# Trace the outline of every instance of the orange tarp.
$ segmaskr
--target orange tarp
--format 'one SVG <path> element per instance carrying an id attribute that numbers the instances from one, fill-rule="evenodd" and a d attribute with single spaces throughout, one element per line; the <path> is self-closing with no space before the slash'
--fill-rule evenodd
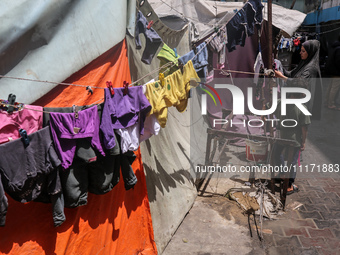
<path id="1" fill-rule="evenodd" d="M 156 247 L 154 240 L 153 231 L 145 177 L 139 149 L 136 153 L 137 157 L 132 166 L 138 179 L 137 183 L 133 190 L 125 191 L 122 179 L 113 190 L 104 195 L 96 195 L 89 193 L 87 205 L 71 209 L 65 208 L 66 220 L 60 227 L 54 229 L 51 204 L 45 204 L 33 202 L 23 204 L 15 201 L 8 196 L 9 205 L 5 227 L 0 228 L 0 254 L 18 254 L 22 255 L 29 254 L 79 254 L 83 255 L 120 254 L 157 254 Z M 130 72 L 128 62 L 126 44 L 124 40 L 66 80 L 67 83 L 80 84 L 105 88 L 107 80 L 112 80 L 114 87 L 121 87 L 124 81 L 130 82 Z M 52 107 L 68 107 L 74 105 L 89 105 L 104 97 L 104 89 L 93 89 L 94 95 L 88 95 L 84 87 L 64 86 L 59 85 L 49 93 L 33 104 Z"/>

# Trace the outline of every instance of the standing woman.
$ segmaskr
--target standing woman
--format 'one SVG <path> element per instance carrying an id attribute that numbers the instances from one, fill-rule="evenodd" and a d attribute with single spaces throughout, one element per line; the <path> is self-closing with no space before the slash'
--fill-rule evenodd
<path id="1" fill-rule="evenodd" d="M 300 52 L 301 60 L 297 67 L 290 71 L 284 70 L 283 74 L 279 71 L 275 71 L 276 77 L 280 78 L 287 81 L 287 86 L 293 86 L 293 78 L 299 78 L 305 80 L 307 83 L 307 87 L 311 93 L 311 99 L 306 105 L 308 109 L 312 114 L 311 118 L 313 119 L 320 120 L 321 116 L 322 96 L 322 91 L 321 74 L 319 66 L 319 55 L 320 45 L 319 41 L 315 40 L 308 40 L 303 43 Z"/>

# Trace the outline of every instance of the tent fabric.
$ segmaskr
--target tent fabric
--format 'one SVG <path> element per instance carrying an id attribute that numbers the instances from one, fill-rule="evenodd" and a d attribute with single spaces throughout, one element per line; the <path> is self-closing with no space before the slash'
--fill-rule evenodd
<path id="1" fill-rule="evenodd" d="M 158 253 L 161 254 L 193 204 L 197 195 L 196 189 L 193 183 L 193 179 L 190 175 L 190 116 L 191 118 L 189 105 L 187 109 L 184 113 L 179 113 L 174 107 L 168 108 L 168 119 L 166 128 L 160 130 L 159 134 L 141 143 L 140 147 L 142 155 L 144 168 L 146 179 L 155 239 L 157 247 Z M 159 59 L 154 58 L 150 66 L 141 62 L 141 56 L 145 46 L 145 41 L 144 36 L 141 36 L 142 44 L 143 48 L 137 51 L 134 38 L 127 36 L 129 63 L 133 81 L 135 81 L 142 77 L 146 77 L 141 82 L 142 84 L 147 82 L 154 78 L 158 80 L 158 73 L 156 72 L 149 76 L 145 76 L 159 67 Z M 156 25 L 154 28 L 163 40 L 168 45 L 172 43 L 172 47 L 176 47 L 178 54 L 182 55 L 190 51 L 189 44 L 189 34 L 187 29 L 172 32 L 170 38 L 162 28 L 160 31 Z M 161 50 L 160 46 L 156 54 Z"/>
<path id="2" fill-rule="evenodd" d="M 105 0 L 100 1 L 92 0 L 73 1 L 65 0 L 38 0 L 34 1 L 26 0 L 1 0 L 0 5 L 0 18 L 1 22 L 0 31 L 0 74 L 15 77 L 19 77 L 37 80 L 59 82 L 63 81 L 124 39 L 127 28 L 134 27 L 135 11 L 135 1 Z M 18 101 L 29 104 L 36 100 L 56 86 L 55 84 L 41 83 L 7 79 L 1 78 L 0 83 L 0 95 L 7 95 L 14 92 Z"/>
<path id="3" fill-rule="evenodd" d="M 275 4 L 273 4 L 272 7 L 272 25 L 282 30 L 285 37 L 289 37 L 293 36 L 294 32 L 298 29 L 303 22 L 306 16 L 306 14 L 296 10 L 291 10 Z M 264 6 L 263 11 L 263 16 L 266 21 L 268 16 L 268 11 L 267 3 L 263 3 Z M 286 18 L 289 17 L 289 19 Z"/>
<path id="4" fill-rule="evenodd" d="M 184 19 L 191 24 L 195 33 L 192 33 L 192 41 L 201 39 L 213 32 L 216 25 L 227 23 L 233 16 L 235 11 L 241 9 L 245 3 L 241 2 L 224 2 L 201 0 L 194 1 L 188 0 L 173 0 L 167 1 L 153 0 L 149 0 L 150 4 L 159 17 L 163 20 L 167 17 L 175 16 L 179 19 L 175 20 L 173 18 L 171 23 L 166 23 L 170 26 L 177 26 L 173 23 L 182 23 Z M 275 4 L 272 5 L 273 19 L 273 25 L 282 30 L 286 37 L 290 37 L 303 22 L 306 14 L 295 10 L 291 10 Z M 263 11 L 263 16 L 264 20 L 267 20 L 267 7 L 266 3 L 263 3 L 264 6 Z M 291 17 L 288 19 L 285 17 Z"/>
<path id="5" fill-rule="evenodd" d="M 137 177 L 138 181 L 133 190 L 125 191 L 123 180 L 111 191 L 104 195 L 96 195 L 89 193 L 87 205 L 71 209 L 65 208 L 66 220 L 60 227 L 54 229 L 51 213 L 51 205 L 33 202 L 22 204 L 17 202 L 10 198 L 6 222 L 6 226 L 0 229 L 0 254 L 18 254 L 22 255 L 29 254 L 110 254 L 157 254 L 154 238 L 145 178 L 140 151 L 136 152 L 137 157 L 132 166 Z M 130 73 L 128 62 L 126 44 L 124 40 L 66 80 L 70 83 L 106 87 L 105 80 L 112 80 L 114 87 L 120 87 L 124 81 L 130 82 Z M 95 89 L 93 95 L 87 95 L 85 88 L 71 86 L 67 87 L 57 86 L 55 89 L 34 103 L 44 106 L 57 107 L 68 107 L 74 104 L 83 105 L 91 104 L 104 97 L 104 89 Z"/>

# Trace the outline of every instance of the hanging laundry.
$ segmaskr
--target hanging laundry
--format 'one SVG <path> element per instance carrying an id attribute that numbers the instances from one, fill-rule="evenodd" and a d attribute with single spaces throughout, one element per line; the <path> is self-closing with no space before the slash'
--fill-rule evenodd
<path id="1" fill-rule="evenodd" d="M 27 134 L 31 134 L 41 129 L 42 127 L 42 122 L 43 118 L 42 117 L 43 113 L 42 112 L 43 108 L 40 106 L 28 105 L 24 106 L 32 110 L 25 109 L 23 104 L 17 108 L 10 114 L 4 110 L 0 110 L 0 144 L 4 143 L 20 138 L 19 129 L 26 129 Z M 7 101 L 5 100 L 0 100 L 0 105 L 7 106 Z"/>
<path id="2" fill-rule="evenodd" d="M 187 106 L 189 94 L 191 89 L 190 84 L 191 80 L 193 80 L 197 82 L 201 81 L 200 80 L 198 75 L 194 68 L 193 63 L 192 61 L 189 61 L 184 65 L 183 70 L 183 74 L 182 74 L 184 86 L 184 90 L 180 90 L 180 91 L 181 94 L 179 98 L 179 103 L 175 105 L 177 110 L 180 112 L 181 112 L 185 111 Z M 179 87 L 179 89 L 180 89 L 183 87 Z"/>
<path id="3" fill-rule="evenodd" d="M 5 192 L 2 184 L 1 177 L 1 173 L 0 176 L 0 227 L 1 227 L 5 226 L 7 210 L 8 208 L 8 200 L 6 196 L 5 197 Z"/>
<path id="4" fill-rule="evenodd" d="M 260 100 L 261 95 L 261 91 L 264 85 L 265 80 L 264 79 L 263 72 L 264 74 L 264 63 L 262 57 L 261 47 L 259 45 L 259 52 L 256 58 L 254 65 L 254 71 L 255 73 L 253 81 L 256 85 L 256 89 L 255 96 L 256 100 Z"/>
<path id="5" fill-rule="evenodd" d="M 128 88 L 127 94 L 124 96 L 124 88 L 115 88 L 113 97 L 107 87 L 105 90 L 105 99 L 102 118 L 100 128 L 103 134 L 103 141 L 105 149 L 110 149 L 115 146 L 114 131 L 115 129 L 126 128 L 136 124 L 139 118 L 140 128 L 140 134 L 143 134 L 144 130 L 144 123 L 146 116 L 151 110 L 151 106 L 147 98 L 143 93 L 143 88 L 139 86 Z"/>
<path id="6" fill-rule="evenodd" d="M 246 23 L 247 23 L 245 10 L 241 9 L 234 16 L 227 24 L 227 30 L 228 40 L 227 47 L 229 52 L 230 52 L 236 49 L 236 45 L 239 45 L 243 47 L 245 45 L 245 41 L 247 34 L 247 30 Z"/>
<path id="7" fill-rule="evenodd" d="M 262 21 L 262 10 L 263 6 L 259 0 L 250 0 L 242 7 L 227 24 L 227 30 L 228 40 L 227 47 L 229 52 L 230 52 L 236 49 L 236 45 L 244 46 L 246 37 L 254 34 L 254 26 L 257 26 L 259 28 Z"/>
<path id="8" fill-rule="evenodd" d="M 250 36 L 254 34 L 255 32 L 254 28 L 261 29 L 261 24 L 263 20 L 263 14 L 262 10 L 264 7 L 261 2 L 261 0 L 248 0 L 248 1 L 243 8 L 245 9 L 247 16 L 247 32 L 248 36 Z"/>
<path id="9" fill-rule="evenodd" d="M 129 190 L 133 188 L 137 182 L 137 179 L 134 173 L 132 166 L 133 163 L 136 158 L 136 156 L 132 151 L 128 151 L 128 152 L 120 154 L 119 161 L 119 163 L 123 179 L 124 183 L 125 190 Z M 119 137 L 117 137 L 118 139 L 119 142 Z M 118 180 L 119 182 L 119 177 Z"/>
<path id="10" fill-rule="evenodd" d="M 168 107 L 175 106 L 177 110 L 181 112 L 185 110 L 187 105 L 188 94 L 190 90 L 190 79 L 199 79 L 197 74 L 193 66 L 192 61 L 189 61 L 183 68 L 183 75 L 180 69 L 169 75 L 164 78 L 164 88 L 161 84 L 161 81 L 158 80 L 154 82 L 146 84 L 146 90 L 145 94 L 150 103 L 152 107 L 150 114 L 154 114 L 162 128 L 166 127 Z"/>
<path id="11" fill-rule="evenodd" d="M 145 124 L 144 134 L 142 135 L 140 135 L 140 143 L 148 139 L 152 136 L 154 135 L 158 135 L 160 130 L 160 125 L 155 114 L 153 114 L 146 117 Z"/>
<path id="12" fill-rule="evenodd" d="M 165 77 L 171 74 L 177 70 L 178 70 L 178 58 L 180 58 L 180 56 L 174 52 L 169 46 L 164 43 L 162 48 L 160 52 L 158 53 L 157 57 L 160 61 L 160 65 L 161 67 L 170 62 L 174 62 L 174 65 L 171 67 L 167 67 L 160 69 L 159 73 L 164 73 L 164 75 Z"/>
<path id="13" fill-rule="evenodd" d="M 112 149 L 105 151 L 106 155 L 105 157 L 98 153 L 97 157 L 97 161 L 87 165 L 86 169 L 88 172 L 88 176 L 89 182 L 88 191 L 95 194 L 104 194 L 110 191 L 119 183 L 120 179 L 120 173 L 121 171 L 126 191 L 134 187 L 137 182 L 137 178 L 134 173 L 132 168 L 132 164 L 136 157 L 134 153 L 130 152 L 122 153 L 119 145 L 120 143 L 119 141 L 120 137 L 116 134 L 116 146 Z"/>
<path id="14" fill-rule="evenodd" d="M 221 69 L 224 68 L 225 61 L 225 57 L 226 51 L 225 52 L 226 46 L 226 45 L 228 42 L 226 27 L 227 26 L 222 26 L 217 33 L 214 33 L 205 41 L 209 41 L 209 46 L 212 51 L 218 53 L 218 62 L 219 64 L 217 68 Z"/>
<path id="15" fill-rule="evenodd" d="M 146 18 L 144 16 L 141 11 L 138 11 L 136 21 L 135 31 L 135 35 L 136 49 L 141 49 L 142 47 L 139 35 L 141 33 L 143 33 L 145 37 L 146 41 L 146 43 L 145 48 L 143 52 L 141 61 L 146 64 L 150 65 L 154 56 L 162 42 L 162 40 L 155 30 L 152 27 L 148 29 L 148 22 Z"/>
<path id="16" fill-rule="evenodd" d="M 140 142 L 144 141 L 148 139 L 152 136 L 154 135 L 158 135 L 158 134 L 160 130 L 160 125 L 155 115 L 156 114 L 151 114 L 147 116 L 144 125 L 144 134 L 140 135 L 139 140 Z M 143 88 L 143 94 L 147 93 L 146 92 L 146 87 L 148 83 L 150 83 L 154 82 L 154 78 L 147 83 L 142 86 Z"/>
<path id="17" fill-rule="evenodd" d="M 121 137 L 121 141 L 120 145 L 121 147 L 122 153 L 126 153 L 128 151 L 134 151 L 138 149 L 141 142 L 145 140 L 150 138 L 153 135 L 158 135 L 160 129 L 160 125 L 154 113 L 146 117 L 144 124 L 144 133 L 140 135 L 139 126 L 139 122 L 127 128 L 124 128 L 116 130 L 116 133 Z M 145 94 L 147 84 L 150 83 L 154 82 L 154 78 L 147 83 L 142 86 L 143 90 L 143 94 Z"/>
<path id="18" fill-rule="evenodd" d="M 254 74 L 255 72 L 254 79 L 254 83 L 257 84 L 259 76 L 260 70 L 262 68 L 264 68 L 264 64 L 262 56 L 262 52 L 260 50 L 256 58 L 254 65 Z"/>
<path id="19" fill-rule="evenodd" d="M 192 50 L 178 59 L 184 66 L 189 60 L 192 60 L 193 65 L 199 77 L 204 78 L 206 78 L 207 69 L 208 61 L 208 51 L 206 46 L 207 46 L 205 42 L 204 42 L 197 46 L 196 50 L 198 54 L 196 56 L 196 53 Z"/>
<path id="20" fill-rule="evenodd" d="M 126 153 L 128 151 L 136 151 L 139 147 L 140 140 L 139 142 L 140 133 L 139 128 L 140 124 L 138 122 L 133 125 L 129 127 L 115 130 L 115 131 L 121 138 L 121 142 L 120 146 L 122 151 L 122 153 Z"/>
<path id="21" fill-rule="evenodd" d="M 2 189 L 15 200 L 24 203 L 32 201 L 52 203 L 54 226 L 60 226 L 65 220 L 63 199 L 62 198 L 62 189 L 59 176 L 59 167 L 61 163 L 54 148 L 49 128 L 45 127 L 38 131 L 28 135 L 30 142 L 28 146 L 25 146 L 22 140 L 17 140 L 4 144 L 0 145 L 0 173 L 1 177 L 0 190 L 0 194 Z M 4 205 L 5 200 L 2 193 L 0 208 L 2 208 L 0 222 L 4 223 L 5 216 Z"/>
<path id="22" fill-rule="evenodd" d="M 50 126 L 52 135 L 56 150 L 58 155 L 61 160 L 63 168 L 66 169 L 70 167 L 73 161 L 75 155 L 77 143 L 75 139 L 86 138 L 91 142 L 91 146 L 100 152 L 104 157 L 105 154 L 101 145 L 99 135 L 99 124 L 100 122 L 98 114 L 97 106 L 94 106 L 88 109 L 73 113 L 64 113 L 50 112 Z"/>
<path id="23" fill-rule="evenodd" d="M 178 70 L 164 78 L 164 88 L 160 80 L 147 84 L 146 89 L 145 95 L 149 101 L 152 107 L 150 113 L 151 114 L 155 114 L 160 125 L 163 129 L 166 125 L 167 119 L 168 106 L 169 108 L 175 104 L 179 104 L 179 98 L 181 95 L 180 91 L 184 91 L 184 86 L 182 74 L 180 70 Z"/>
<path id="24" fill-rule="evenodd" d="M 284 72 L 283 66 L 280 60 L 276 59 L 274 59 L 275 66 L 275 70 L 277 70 L 281 72 L 281 73 L 285 73 Z M 281 87 L 282 87 L 286 86 L 286 82 L 284 80 L 277 78 L 276 79 L 276 83 L 278 86 L 278 92 L 281 92 Z"/>
<path id="25" fill-rule="evenodd" d="M 125 173 L 126 172 L 130 171 L 130 168 L 121 168 L 120 157 L 120 149 L 117 142 L 117 146 L 109 150 L 105 150 L 105 157 L 98 150 L 94 150 L 91 145 L 91 141 L 86 138 L 81 139 L 76 139 L 76 152 L 71 166 L 65 171 L 60 172 L 62 186 L 64 195 L 65 207 L 72 208 L 85 205 L 87 204 L 88 192 L 96 194 L 104 194 L 112 190 L 114 186 L 118 184 L 121 169 L 124 177 Z M 73 113 L 72 107 L 64 107 L 62 108 L 44 108 L 45 112 Z M 44 112 L 44 125 L 49 125 L 50 119 L 50 115 Z M 101 119 L 104 103 L 97 106 L 99 119 L 100 117 Z M 82 106 L 80 110 L 85 110 L 94 106 Z M 117 141 L 116 137 L 113 138 Z"/>
<path id="26" fill-rule="evenodd" d="M 88 172 L 86 168 L 88 164 L 97 161 L 97 155 L 95 151 L 91 145 L 91 141 L 87 138 L 79 138 L 77 139 L 69 139 L 73 142 L 75 142 L 75 150 L 74 157 L 70 166 L 65 170 L 60 172 L 61 183 L 63 192 L 65 207 L 72 208 L 88 204 L 87 201 L 89 181 Z M 51 112 L 63 114 L 74 114 L 73 107 L 59 107 L 57 108 L 44 108 L 44 115 L 43 122 L 44 126 L 50 126 L 51 116 L 52 115 L 47 112 Z M 79 110 L 84 110 L 88 107 L 83 107 Z"/>

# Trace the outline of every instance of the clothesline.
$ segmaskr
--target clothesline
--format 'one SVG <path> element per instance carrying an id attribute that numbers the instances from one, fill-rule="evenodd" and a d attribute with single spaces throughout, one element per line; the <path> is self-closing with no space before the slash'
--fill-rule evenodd
<path id="1" fill-rule="evenodd" d="M 46 113 L 50 113 L 52 112 L 41 110 L 40 110 L 29 108 L 24 105 L 23 108 L 24 109 L 30 110 L 38 112 Z M 91 106 L 98 105 L 100 101 L 104 100 L 106 98 L 102 98 L 98 100 L 91 104 Z M 17 105 L 7 104 L 5 105 L 8 106 L 17 107 Z M 82 107 L 84 106 L 79 106 Z"/>
<path id="2" fill-rule="evenodd" d="M 174 8 L 167 3 L 162 0 L 161 1 L 162 3 L 166 5 L 179 14 L 184 18 L 190 20 L 191 20 L 198 23 L 213 27 L 217 25 L 215 25 L 211 24 L 202 22 L 202 21 L 192 18 L 185 16 L 185 15 Z M 182 6 L 184 7 L 184 5 L 179 5 Z"/>
<path id="3" fill-rule="evenodd" d="M 73 86 L 89 88 L 102 89 L 106 89 L 103 87 L 99 87 L 90 85 L 86 85 L 69 83 L 59 82 L 47 81 L 37 80 L 25 78 L 0 75 L 0 78 L 16 79 L 17 80 L 30 81 L 37 82 L 54 84 L 56 85 Z M 152 71 L 135 81 L 128 85 L 132 86 L 138 83 L 145 78 L 152 75 L 160 70 L 166 68 L 167 66 L 167 70 L 175 65 L 175 63 L 173 62 L 168 62 L 162 66 Z M 215 31 L 215 35 L 210 37 L 209 39 L 205 41 L 206 43 L 190 60 L 192 61 L 199 53 L 207 47 L 208 43 L 212 41 L 217 35 L 221 28 L 227 24 L 228 23 L 226 23 L 222 25 Z M 170 5 L 169 7 L 173 9 Z M 166 3 L 162 1 L 162 2 L 166 4 Z"/>
<path id="4" fill-rule="evenodd" d="M 14 79 L 17 80 L 30 81 L 35 82 L 48 83 L 58 85 L 70 86 L 83 87 L 87 88 L 88 87 L 98 89 L 105 89 L 104 87 L 100 87 L 89 85 L 75 84 L 71 83 L 57 82 L 50 81 L 44 80 L 46 81 L 36 79 L 32 79 L 19 77 L 8 76 L 4 75 L 0 75 L 0 78 Z M 171 65 L 169 68 L 175 64 L 171 62 L 170 62 L 156 69 L 139 79 L 129 85 L 130 86 L 131 86 L 137 83 L 146 77 L 160 70 L 160 69 L 168 67 L 171 63 Z"/>
<path id="5" fill-rule="evenodd" d="M 45 81 L 34 79 L 25 78 L 17 77 L 10 76 L 0 75 L 0 78 L 14 79 L 16 80 L 31 81 L 35 82 L 48 83 L 58 85 L 70 86 L 85 87 L 89 87 L 99 89 L 105 89 L 101 87 L 97 87 L 89 85 L 74 84 L 70 83 L 57 82 L 49 81 Z"/>
<path id="6" fill-rule="evenodd" d="M 246 74 L 255 75 L 259 75 L 270 76 L 269 74 L 261 73 L 250 72 L 242 71 L 228 70 L 224 69 L 220 69 L 214 68 L 214 70 L 226 72 L 235 73 Z"/>
<path id="7" fill-rule="evenodd" d="M 88 85 L 77 84 L 60 82 L 46 81 L 17 77 L 10 76 L 0 75 L 0 78 L 17 79 L 15 80 L 31 81 L 35 82 L 48 83 L 58 85 L 70 86 L 83 87 L 93 89 L 91 88 L 100 89 L 105 89 L 104 87 L 100 87 Z M 138 83 L 145 78 L 152 75 L 162 69 L 167 68 L 166 70 L 167 70 L 172 67 L 176 64 L 175 62 L 171 61 L 156 69 L 155 69 L 137 80 L 128 85 L 130 86 L 129 87 L 134 85 Z M 189 60 L 191 61 L 203 50 L 206 48 L 209 43 L 210 42 L 216 37 L 221 28 L 227 24 L 227 23 L 219 27 L 218 28 L 215 32 L 215 36 L 210 36 L 205 42 L 206 44 L 202 47 L 201 47 L 199 51 L 195 53 L 195 55 Z M 224 70 L 226 71 L 233 72 L 245 73 L 247 72 L 238 71 Z M 256 74 L 254 73 L 247 73 L 250 74 Z M 105 99 L 103 98 L 98 101 Z M 178 64 L 178 60 L 177 58 L 177 62 Z"/>
<path id="8" fill-rule="evenodd" d="M 10 76 L 0 75 L 0 78 L 4 78 L 11 79 L 27 81 L 37 82 L 54 84 L 57 85 L 72 86 L 83 87 L 87 88 L 88 87 L 98 89 L 105 89 L 104 87 L 100 87 L 89 85 L 75 84 L 71 83 L 57 82 L 50 81 L 44 80 L 46 81 L 35 79 L 31 79 L 27 78 L 17 77 Z M 145 78 L 152 75 L 162 69 L 166 68 L 168 69 L 175 65 L 175 63 L 173 62 L 169 62 L 158 68 L 153 70 L 147 74 L 135 81 L 128 85 L 131 86 L 132 86 L 138 83 Z M 199 50 L 193 57 L 191 60 L 193 60 L 206 46 L 207 48 L 207 44 Z M 216 36 L 214 36 L 208 40 L 207 43 L 208 43 Z"/>

